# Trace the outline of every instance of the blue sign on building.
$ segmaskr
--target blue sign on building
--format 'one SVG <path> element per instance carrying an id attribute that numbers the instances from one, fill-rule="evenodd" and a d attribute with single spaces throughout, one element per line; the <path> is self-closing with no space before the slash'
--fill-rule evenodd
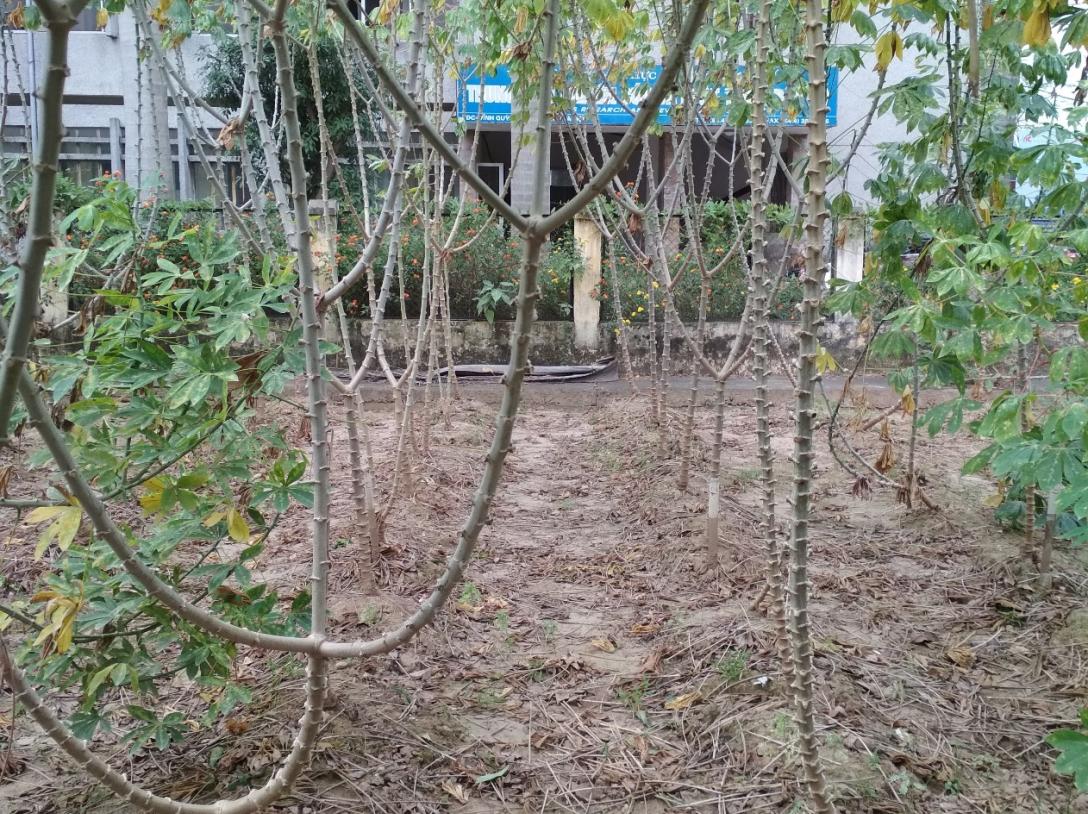
<path id="1" fill-rule="evenodd" d="M 506 66 L 500 66 L 492 73 L 484 76 L 482 81 L 475 67 L 460 75 L 457 84 L 457 116 L 463 121 L 479 123 L 510 123 L 512 114 L 511 76 Z M 622 87 L 610 92 L 602 89 L 596 102 L 596 110 L 600 124 L 626 126 L 632 123 L 638 105 L 659 77 L 662 67 L 656 67 L 634 73 L 625 79 Z M 772 88 L 783 104 L 768 112 L 768 124 L 784 126 L 803 126 L 808 119 L 802 105 L 796 110 L 784 110 L 786 85 L 781 82 Z M 828 70 L 828 126 L 836 126 L 837 120 L 838 68 Z M 572 109 L 566 114 L 572 121 L 587 121 L 592 109 L 588 100 L 579 94 L 572 99 Z M 707 124 L 721 124 L 725 119 L 727 88 L 719 88 L 719 112 L 704 117 Z M 672 100 L 667 97 L 659 109 L 658 122 L 663 125 L 671 125 Z"/>

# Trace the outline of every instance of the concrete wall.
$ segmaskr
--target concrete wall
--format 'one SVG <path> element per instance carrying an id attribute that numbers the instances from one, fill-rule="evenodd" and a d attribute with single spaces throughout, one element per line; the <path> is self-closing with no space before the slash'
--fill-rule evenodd
<path id="1" fill-rule="evenodd" d="M 588 363 L 609 355 L 619 356 L 618 341 L 613 324 L 604 323 L 599 326 L 599 350 L 579 349 L 575 339 L 575 324 L 570 321 L 542 321 L 534 325 L 529 354 L 531 362 L 540 365 L 554 365 Z M 508 360 L 513 321 L 498 321 L 493 325 L 479 321 L 453 321 L 453 356 L 458 364 L 489 364 L 504 365 Z M 865 341 L 858 337 L 853 320 L 827 321 L 821 332 L 821 342 L 843 366 L 852 364 Z M 709 322 L 707 326 L 706 352 L 712 359 L 724 360 L 739 329 L 739 322 Z M 392 365 L 402 367 L 404 363 L 404 335 L 400 320 L 385 320 L 383 330 L 387 357 Z M 641 369 L 649 365 L 650 334 L 647 325 L 634 325 L 629 329 L 633 363 Z M 357 359 L 363 358 L 371 327 L 370 320 L 350 320 L 353 349 Z M 795 352 L 797 345 L 797 322 L 774 322 L 772 328 L 787 354 Z M 682 338 L 674 336 L 671 343 L 674 368 L 678 373 L 689 370 L 691 357 Z M 409 332 L 414 342 L 415 322 L 409 322 Z M 656 343 L 661 344 L 660 328 Z"/>

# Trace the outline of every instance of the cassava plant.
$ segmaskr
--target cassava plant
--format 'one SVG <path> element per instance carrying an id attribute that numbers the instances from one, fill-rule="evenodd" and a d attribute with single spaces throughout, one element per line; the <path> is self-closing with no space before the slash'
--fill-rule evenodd
<path id="1" fill-rule="evenodd" d="M 171 364 L 159 390 L 155 379 L 125 382 L 123 364 L 108 399 L 138 405 L 148 389 L 165 402 L 154 417 L 170 434 L 182 406 L 221 411 L 204 437 L 188 428 L 171 449 L 148 449 L 146 461 L 119 460 L 104 467 L 123 487 L 114 495 L 89 475 L 102 461 L 86 453 L 91 443 L 125 439 L 133 426 L 94 422 L 93 404 L 83 404 L 81 418 L 99 433 L 88 442 L 76 426 L 59 425 L 45 393 L 26 365 L 45 257 L 52 242 L 53 183 L 60 140 L 65 48 L 79 3 L 41 0 L 40 7 L 50 31 L 49 69 L 41 92 L 43 135 L 30 202 L 33 224 L 18 273 L 0 380 L 0 423 L 6 436 L 17 393 L 28 420 L 51 457 L 64 490 L 39 518 L 60 524 L 45 533 L 45 545 L 71 542 L 85 520 L 104 559 L 99 567 L 126 572 L 126 596 L 133 592 L 142 600 L 111 609 L 111 623 L 148 614 L 162 626 L 197 632 L 228 654 L 238 646 L 306 656 L 305 708 L 288 755 L 266 784 L 232 800 L 196 804 L 149 793 L 98 758 L 43 699 L 15 655 L 0 638 L 4 675 L 17 700 L 65 753 L 98 782 L 136 807 L 149 811 L 235 814 L 260 810 L 283 796 L 303 771 L 318 738 L 328 686 L 330 660 L 383 654 L 404 644 L 432 621 L 459 581 L 495 501 L 526 373 L 544 241 L 605 190 L 633 153 L 676 80 L 709 3 L 701 0 L 687 9 L 666 57 L 660 80 L 640 105 L 635 121 L 611 155 L 574 199 L 551 213 L 546 206 L 556 47 L 564 6 L 557 0 L 532 4 L 542 23 L 526 41 L 533 58 L 525 60 L 522 89 L 533 112 L 533 203 L 528 216 L 516 212 L 455 154 L 384 56 L 381 42 L 338 0 L 330 6 L 345 39 L 359 53 L 403 117 L 389 188 L 370 241 L 350 273 L 322 289 L 315 264 L 297 83 L 291 52 L 292 25 L 320 17 L 315 8 L 249 0 L 261 32 L 270 42 L 275 59 L 287 172 L 284 180 L 290 238 L 283 262 L 268 260 L 248 293 L 241 275 L 215 273 L 215 265 L 230 265 L 220 246 L 201 246 L 193 234 L 189 254 L 204 252 L 197 269 L 168 266 L 137 290 L 151 298 L 118 294 L 110 304 L 120 311 L 101 320 L 101 347 L 87 340 L 104 363 L 133 352 L 118 321 L 145 319 L 142 302 L 154 302 L 153 312 L 173 312 L 176 322 L 199 320 L 230 302 L 239 310 L 281 307 L 298 315 L 297 344 L 243 362 L 225 356 L 231 341 L 173 344 L 169 334 L 140 340 L 135 347 L 163 368 L 172 353 L 182 364 Z M 434 152 L 430 160 L 452 169 L 520 235 L 523 248 L 510 360 L 495 430 L 472 506 L 441 578 L 419 608 L 394 628 L 372 640 L 338 641 L 327 635 L 332 449 L 329 442 L 328 380 L 322 338 L 330 310 L 356 281 L 366 276 L 385 225 L 395 224 L 407 134 L 414 128 Z M 169 546 L 152 556 L 144 544 L 132 544 L 141 532 L 118 526 L 112 503 L 134 489 L 141 484 L 145 508 L 153 513 L 176 504 L 205 522 L 232 537 L 250 539 L 257 506 L 267 499 L 276 510 L 284 501 L 299 500 L 312 506 L 308 625 L 298 634 L 295 619 L 268 624 L 187 595 L 185 580 L 166 577 Z M 268 473 L 267 484 L 241 500 L 223 479 L 193 471 L 189 454 L 239 414 L 256 387 L 271 395 L 273 382 L 301 360 L 310 448 L 308 465 L 288 449 Z M 47 634 L 59 647 L 79 626 L 80 608 L 58 602 Z M 365 356 L 344 390 L 353 395 L 381 345 L 379 319 Z M 414 353 L 418 360 L 434 316 L 422 308 Z M 415 0 L 413 41 L 417 50 L 426 4 Z M 112 668 L 96 673 L 97 689 L 114 676 Z M 151 724 L 155 715 L 146 709 L 133 717 Z M 352 444 L 355 471 L 363 450 Z M 144 596 L 157 606 L 154 612 L 143 610 Z M 353 496 L 366 496 L 354 477 Z M 159 730 L 169 740 L 169 720 Z"/>
<path id="2" fill-rule="evenodd" d="M 804 298 L 801 303 L 795 411 L 793 501 L 790 528 L 790 564 L 787 596 L 793 653 L 794 697 L 802 760 L 813 809 L 821 814 L 834 810 L 820 763 L 813 705 L 813 655 L 808 609 L 809 591 L 808 562 L 814 450 L 815 390 L 818 377 L 816 359 L 819 348 L 817 330 L 820 323 L 826 262 L 825 256 L 826 190 L 830 164 L 827 142 L 827 77 L 825 60 L 824 13 L 820 0 L 808 0 L 805 5 L 804 24 L 806 39 L 805 63 L 808 74 L 808 105 L 806 185 Z"/>

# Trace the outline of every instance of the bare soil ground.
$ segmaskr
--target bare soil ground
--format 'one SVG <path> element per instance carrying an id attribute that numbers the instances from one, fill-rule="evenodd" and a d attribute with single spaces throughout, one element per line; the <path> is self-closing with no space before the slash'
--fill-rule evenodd
<path id="1" fill-rule="evenodd" d="M 650 422 L 644 397 L 558 398 L 531 391 L 519 419 L 501 494 L 464 586 L 433 628 L 390 656 L 335 665 L 326 728 L 311 771 L 278 810 L 298 812 L 805 812 L 792 714 L 777 671 L 771 623 L 751 607 L 761 588 L 764 557 L 757 529 L 758 485 L 750 399 L 740 394 L 727 415 L 721 568 L 707 570 L 702 537 L 706 458 L 712 421 L 708 404 L 699 406 L 700 446 L 689 493 L 677 490 L 678 449 Z M 998 530 L 982 503 L 994 484 L 958 473 L 970 440 L 923 437 L 918 450 L 929 493 L 942 510 L 906 509 L 887 488 L 861 501 L 820 443 L 812 570 L 818 726 L 832 791 L 842 812 L 1088 812 L 1068 778 L 1055 776 L 1044 736 L 1088 703 L 1088 559 L 1062 548 L 1053 593 L 1037 599 L 1023 570 L 1016 537 Z M 428 454 L 417 456 L 409 494 L 398 502 L 389 519 L 380 597 L 358 591 L 345 434 L 335 431 L 336 523 L 334 629 L 343 637 L 373 635 L 411 608 L 440 573 L 476 481 L 493 421 L 493 408 L 469 399 L 455 404 L 447 424 L 435 417 Z M 128 759 L 118 744 L 102 741 L 101 752 L 158 792 L 210 800 L 260 783 L 289 746 L 290 726 L 301 710 L 301 669 L 297 661 L 240 654 L 237 677 L 255 689 L 258 701 L 219 730 L 200 732 L 185 747 Z M 0 789 L 0 812 L 125 811 L 73 770 L 20 718 L 14 749 L 24 770 Z M 308 573 L 308 521 L 302 510 L 275 534 L 257 576 L 298 589 Z M 387 410 L 369 414 L 383 483 L 387 486 L 396 432 Z M 774 413 L 781 508 L 790 483 L 791 427 L 785 407 Z M 199 714 L 203 701 L 181 681 L 161 705 Z M 891 425 L 896 453 L 905 456 L 906 420 L 899 416 Z M 871 461 L 881 452 L 875 431 L 858 442 Z"/>

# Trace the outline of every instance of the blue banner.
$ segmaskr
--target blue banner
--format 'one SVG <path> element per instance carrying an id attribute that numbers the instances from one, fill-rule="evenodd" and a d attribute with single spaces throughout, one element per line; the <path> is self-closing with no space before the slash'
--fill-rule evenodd
<path id="1" fill-rule="evenodd" d="M 512 115 L 511 77 L 507 66 L 499 66 L 494 72 L 481 78 L 474 67 L 459 76 L 457 82 L 457 115 L 460 120 L 473 123 L 510 123 Z M 659 66 L 629 75 L 621 85 L 611 89 L 600 88 L 595 109 L 601 125 L 626 126 L 632 123 L 638 106 L 656 82 L 663 69 Z M 777 126 L 803 126 L 808 121 L 804 101 L 794 103 L 792 109 L 786 97 L 786 83 L 778 83 L 772 89 L 779 100 L 768 112 L 768 123 Z M 713 109 L 703 111 L 702 118 L 708 125 L 722 124 L 727 114 L 727 87 L 718 88 Z M 828 105 L 827 126 L 837 125 L 838 67 L 828 70 Z M 589 120 L 593 106 L 581 93 L 572 97 L 572 107 L 564 116 L 575 123 Z M 658 111 L 658 122 L 662 125 L 672 125 L 673 100 L 667 97 Z"/>

